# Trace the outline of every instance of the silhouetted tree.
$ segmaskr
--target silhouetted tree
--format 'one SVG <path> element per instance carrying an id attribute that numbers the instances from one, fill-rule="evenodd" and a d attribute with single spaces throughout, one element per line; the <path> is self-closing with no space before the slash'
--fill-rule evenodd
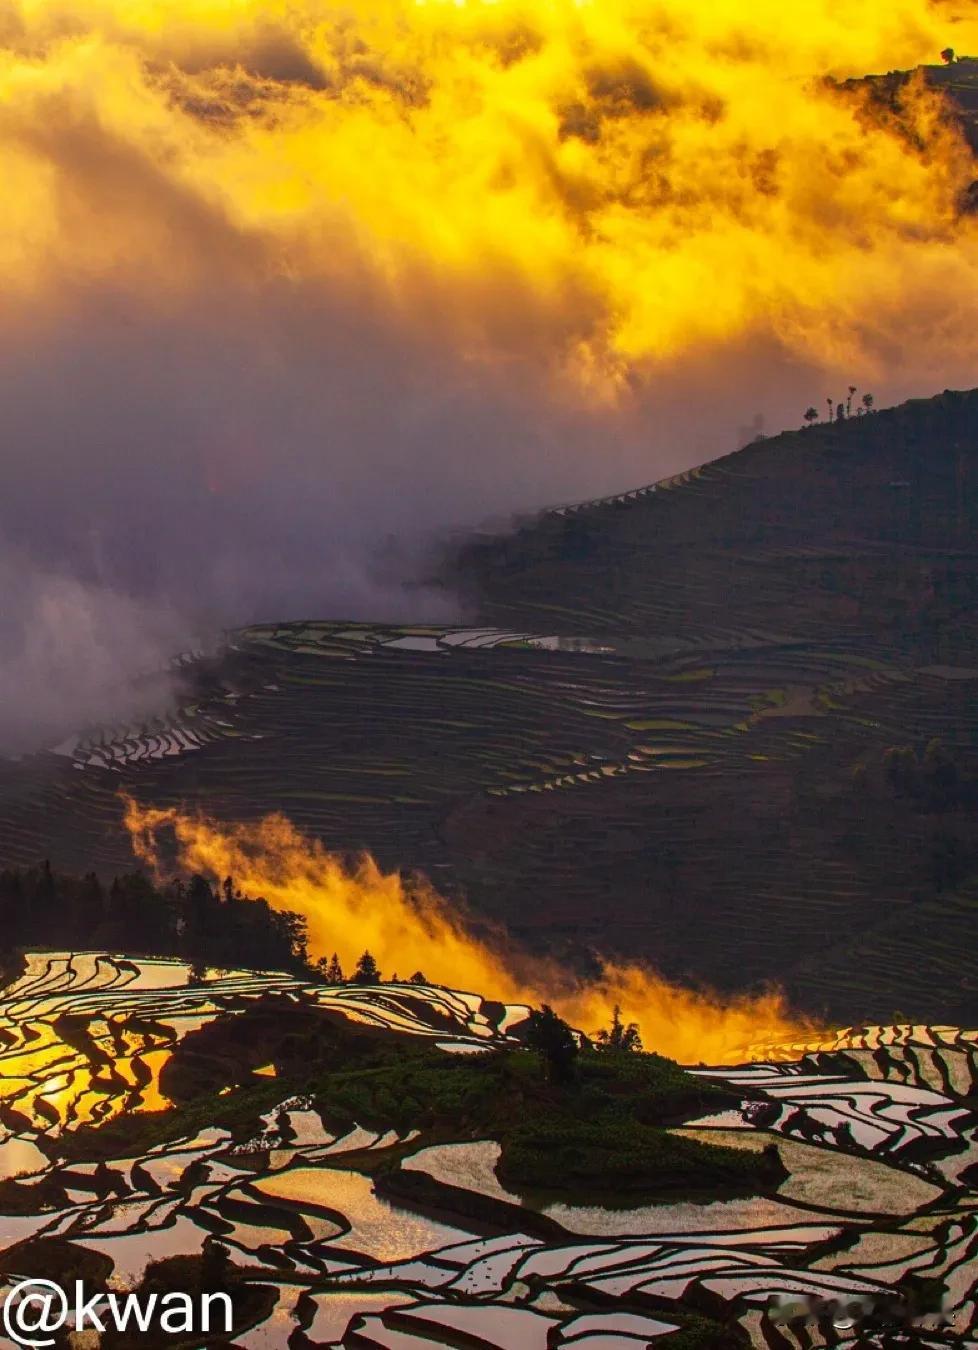
<path id="1" fill-rule="evenodd" d="M 543 1005 L 540 1011 L 533 1010 L 530 1014 L 526 1035 L 527 1046 L 543 1055 L 547 1068 L 547 1076 L 551 1081 L 562 1083 L 570 1081 L 574 1075 L 574 1061 L 579 1051 L 579 1045 L 570 1027 L 547 1005 Z"/>
<path id="2" fill-rule="evenodd" d="M 136 872 L 113 879 L 108 895 L 104 939 L 108 945 L 139 952 L 159 952 L 167 947 L 173 927 L 164 897 L 154 888 L 145 874 Z"/>
<path id="3" fill-rule="evenodd" d="M 89 873 L 83 880 L 71 902 L 69 921 L 76 940 L 83 944 L 97 945 L 98 936 L 105 918 L 105 895 L 99 878 L 93 873 Z"/>
<path id="4" fill-rule="evenodd" d="M 324 976 L 328 983 L 333 984 L 339 984 L 344 983 L 345 978 L 340 961 L 336 952 L 334 952 L 325 967 Z"/>
<path id="5" fill-rule="evenodd" d="M 381 982 L 381 975 L 376 962 L 369 950 L 365 950 L 357 963 L 353 977 L 353 982 L 364 985 L 373 984 Z"/>
<path id="6" fill-rule="evenodd" d="M 33 901 L 31 908 L 34 921 L 42 927 L 48 923 L 53 922 L 56 916 L 56 891 L 53 873 L 49 859 L 42 864 L 37 882 L 34 888 Z"/>
<path id="7" fill-rule="evenodd" d="M 804 416 L 804 421 L 810 425 L 818 420 L 818 412 L 812 405 L 806 409 Z"/>
<path id="8" fill-rule="evenodd" d="M 613 1011 L 613 1016 L 610 1028 L 599 1030 L 596 1038 L 601 1048 L 605 1049 L 632 1052 L 642 1051 L 642 1043 L 638 1025 L 633 1021 L 626 1025 L 622 1022 L 620 1005 L 615 1004 Z"/>
<path id="9" fill-rule="evenodd" d="M 417 970 L 410 976 L 409 983 L 417 985 L 427 985 L 429 982 L 427 978 L 421 970 Z"/>
<path id="10" fill-rule="evenodd" d="M 221 934 L 224 922 L 220 913 L 220 903 L 207 879 L 196 873 L 191 879 L 186 892 L 185 925 L 184 932 L 189 944 L 202 950 L 212 951 Z"/>
<path id="11" fill-rule="evenodd" d="M 845 406 L 846 410 L 846 417 L 850 417 L 851 413 L 852 400 L 857 390 L 857 386 L 848 386 L 848 395 Z"/>
<path id="12" fill-rule="evenodd" d="M 948 47 L 941 51 L 940 55 L 943 62 L 947 65 L 954 63 L 956 58 L 954 48 Z"/>
<path id="13" fill-rule="evenodd" d="M 872 411 L 874 403 L 874 396 L 870 393 L 864 393 L 862 397 L 862 403 L 867 413 Z"/>
<path id="14" fill-rule="evenodd" d="M 104 947 L 133 953 L 178 957 L 199 966 L 301 969 L 307 962 L 305 919 L 289 911 L 272 910 L 264 899 L 248 899 L 225 883 L 221 900 L 205 877 L 194 877 L 188 886 L 179 880 L 164 888 L 155 887 L 145 874 L 136 872 L 115 878 L 107 891 L 94 873 L 80 879 L 57 874 L 49 866 L 0 873 L 0 954 L 33 945 L 48 946 L 55 932 L 59 943 L 76 947 Z"/>

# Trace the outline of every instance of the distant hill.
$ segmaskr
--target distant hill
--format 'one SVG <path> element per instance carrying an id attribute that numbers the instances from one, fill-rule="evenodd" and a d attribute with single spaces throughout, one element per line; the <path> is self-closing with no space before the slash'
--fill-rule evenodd
<path id="1" fill-rule="evenodd" d="M 801 1005 L 832 1019 L 975 1021 L 978 1006 L 972 954 L 978 938 L 978 499 L 978 392 L 952 394 L 765 440 L 676 479 L 611 500 L 544 513 L 505 537 L 472 539 L 445 564 L 447 582 L 463 589 L 473 616 L 467 629 L 308 622 L 241 630 L 219 657 L 188 662 L 183 707 L 163 723 L 100 732 L 0 770 L 0 863 L 30 864 L 46 856 L 66 871 L 116 873 L 132 863 L 116 793 L 123 787 L 145 803 L 203 806 L 220 818 L 246 821 L 277 809 L 335 849 L 370 849 L 384 865 L 424 870 L 439 888 L 509 926 L 523 942 L 586 966 L 591 952 L 651 959 L 669 976 L 735 989 L 777 978 Z"/>
<path id="2" fill-rule="evenodd" d="M 512 534 L 466 544 L 451 561 L 450 577 L 462 585 L 482 623 L 543 625 L 561 631 L 679 636 L 694 644 L 741 643 L 753 635 L 764 640 L 833 640 L 934 661 L 975 655 L 978 650 L 978 549 L 978 393 L 946 393 L 940 397 L 758 441 L 733 454 L 660 483 L 614 497 L 546 513 Z"/>

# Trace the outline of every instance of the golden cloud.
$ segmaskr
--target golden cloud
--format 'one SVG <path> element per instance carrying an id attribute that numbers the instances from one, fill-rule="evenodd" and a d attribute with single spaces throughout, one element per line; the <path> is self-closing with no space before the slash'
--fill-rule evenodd
<path id="1" fill-rule="evenodd" d="M 442 334 L 465 359 L 499 363 L 528 348 L 554 372 L 608 394 L 679 356 L 759 335 L 805 363 L 881 373 L 900 361 L 904 325 L 926 323 L 932 361 L 973 359 L 978 305 L 978 222 L 961 205 L 975 173 L 971 152 L 937 94 L 915 79 L 884 114 L 866 96 L 824 79 L 933 61 L 946 44 L 978 50 L 978 23 L 925 0 L 778 3 L 725 0 L 694 6 L 679 0 L 426 0 L 357 0 L 343 8 L 262 0 L 23 0 L 0 11 L 0 139 L 7 199 L 0 231 L 0 272 L 6 292 L 35 309 L 75 286 L 110 284 L 165 308 L 218 272 L 247 290 L 294 283 L 380 302 L 394 327 Z"/>

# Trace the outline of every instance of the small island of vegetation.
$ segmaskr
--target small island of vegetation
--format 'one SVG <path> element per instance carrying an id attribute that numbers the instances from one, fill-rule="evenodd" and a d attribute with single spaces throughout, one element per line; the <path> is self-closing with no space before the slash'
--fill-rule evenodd
<path id="1" fill-rule="evenodd" d="M 730 1092 L 702 1081 L 662 1056 L 582 1038 L 546 1008 L 517 1029 L 518 1043 L 473 1054 L 452 1054 L 414 1037 L 351 1022 L 318 1006 L 268 996 L 234 1018 L 215 1021 L 186 1037 L 163 1070 L 160 1089 L 175 1104 L 168 1111 L 126 1115 L 97 1128 L 84 1128 L 63 1140 L 74 1158 L 97 1159 L 143 1149 L 209 1125 L 225 1126 L 240 1143 L 261 1133 L 259 1118 L 284 1100 L 301 1099 L 318 1112 L 330 1128 L 342 1133 L 356 1125 L 377 1130 L 420 1131 L 410 1145 L 347 1157 L 347 1164 L 390 1180 L 405 1153 L 431 1144 L 493 1139 L 502 1147 L 496 1172 L 509 1189 L 559 1191 L 579 1200 L 600 1195 L 634 1202 L 663 1195 L 751 1194 L 775 1188 L 785 1175 L 775 1148 L 759 1153 L 708 1144 L 678 1136 L 664 1127 L 736 1103 Z"/>

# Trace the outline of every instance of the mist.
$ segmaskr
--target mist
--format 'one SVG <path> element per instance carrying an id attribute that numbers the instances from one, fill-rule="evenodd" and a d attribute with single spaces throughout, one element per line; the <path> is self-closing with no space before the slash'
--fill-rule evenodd
<path id="1" fill-rule="evenodd" d="M 752 374 L 758 351 L 727 351 L 725 364 L 684 362 L 655 388 L 638 389 L 612 405 L 595 406 L 548 387 L 542 363 L 521 344 L 542 322 L 529 297 L 513 289 L 514 356 L 501 366 L 459 359 L 447 335 L 394 328 L 366 284 L 358 295 L 279 282 L 248 287 L 227 271 L 163 312 L 100 280 L 60 288 L 57 306 L 0 332 L 0 406 L 3 410 L 0 576 L 3 588 L 0 749 L 13 754 L 49 745 L 86 726 L 159 712 L 173 693 L 165 672 L 173 655 L 247 622 L 307 617 L 456 622 L 466 617 L 449 592 L 424 585 L 444 536 L 484 522 L 646 482 L 737 446 L 740 428 L 762 407 L 771 426 L 808 398 L 809 378 L 769 350 L 763 360 L 788 386 L 759 400 Z"/>
<path id="2" fill-rule="evenodd" d="M 227 22 L 201 5 L 173 30 L 155 24 L 153 5 L 79 4 L 5 7 L 0 15 L 0 140 L 8 194 L 0 251 L 6 303 L 0 316 L 0 585 L 0 754 L 41 748 L 84 726 L 159 710 L 174 693 L 166 672 L 172 654 L 239 624 L 304 617 L 464 622 L 450 591 L 425 586 L 440 539 L 482 522 L 635 486 L 735 449 L 761 417 L 766 432 L 799 425 L 805 408 L 858 383 L 883 403 L 971 380 L 978 287 L 978 236 L 955 204 L 974 169 L 961 140 L 918 89 L 904 110 L 917 142 L 808 84 L 838 52 L 859 72 L 886 50 L 905 62 L 927 54 L 941 33 L 930 6 L 906 0 L 886 32 L 836 22 L 828 5 L 781 61 L 772 92 L 782 120 L 774 149 L 769 108 L 751 105 L 778 26 L 731 46 L 744 21 L 733 6 L 722 30 L 653 33 L 640 23 L 642 6 L 614 0 L 621 31 L 595 11 L 407 6 L 392 38 L 376 15 L 319 23 L 315 6 L 297 6 L 267 24 L 252 3 Z M 820 184 L 815 152 L 830 133 L 850 151 Z M 456 84 L 453 51 L 471 85 Z"/>

